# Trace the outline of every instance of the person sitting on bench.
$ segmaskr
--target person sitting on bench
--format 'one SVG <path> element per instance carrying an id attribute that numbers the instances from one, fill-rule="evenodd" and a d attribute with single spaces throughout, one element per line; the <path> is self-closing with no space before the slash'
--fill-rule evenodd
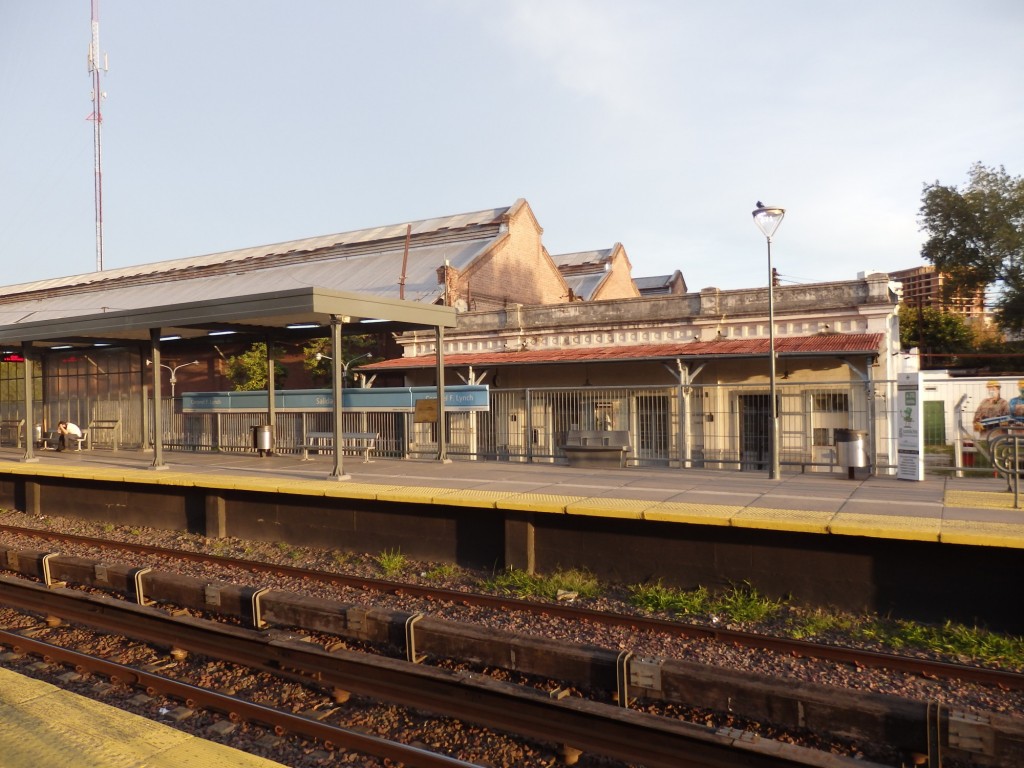
<path id="1" fill-rule="evenodd" d="M 58 424 L 58 434 L 59 432 L 57 452 L 65 450 L 66 444 L 66 436 L 69 435 L 75 438 L 82 438 L 83 434 L 81 430 L 76 424 L 61 420 Z"/>

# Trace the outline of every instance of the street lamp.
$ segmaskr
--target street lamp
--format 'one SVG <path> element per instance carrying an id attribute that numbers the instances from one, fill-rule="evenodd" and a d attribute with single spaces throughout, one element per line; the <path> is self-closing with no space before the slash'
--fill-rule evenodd
<path id="1" fill-rule="evenodd" d="M 172 400 L 175 396 L 176 372 L 183 367 L 199 364 L 198 359 L 193 361 L 189 362 L 172 367 L 168 365 L 161 363 L 161 367 L 170 371 L 170 381 Z M 152 361 L 147 358 L 146 365 L 148 366 L 152 366 Z"/>
<path id="2" fill-rule="evenodd" d="M 369 356 L 373 353 L 364 353 L 346 362 L 342 362 L 343 372 L 343 379 L 347 382 L 347 373 L 350 365 L 356 361 Z M 330 357 L 319 352 L 315 353 L 315 360 L 318 362 L 324 359 L 333 361 L 333 358 Z"/>
<path id="3" fill-rule="evenodd" d="M 776 397 L 776 365 L 774 307 L 774 290 L 775 273 L 772 267 L 771 254 L 772 237 L 785 216 L 785 209 L 773 206 L 766 206 L 758 200 L 752 215 L 756 225 L 766 237 L 768 258 L 768 308 L 769 330 L 769 389 L 771 418 L 770 423 L 770 439 L 771 449 L 769 479 L 780 479 L 778 411 Z"/>

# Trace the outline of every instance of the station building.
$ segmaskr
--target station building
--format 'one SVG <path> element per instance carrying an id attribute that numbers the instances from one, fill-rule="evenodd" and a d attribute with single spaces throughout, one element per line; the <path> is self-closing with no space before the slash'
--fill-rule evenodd
<path id="1" fill-rule="evenodd" d="M 688 292 L 681 271 L 666 276 L 636 277 L 624 245 L 552 256 L 543 244 L 543 229 L 528 203 L 521 199 L 508 206 L 194 257 L 10 286 L 0 290 L 0 325 L 15 325 L 56 299 L 66 311 L 104 312 L 111 295 L 187 303 L 189 286 L 211 281 L 243 281 L 268 291 L 307 286 L 455 308 L 458 322 L 442 336 L 419 330 L 387 334 L 378 347 L 384 359 L 354 369 L 357 387 L 436 385 L 438 339 L 443 346 L 445 384 L 487 384 L 492 402 L 487 413 L 449 413 L 446 438 L 453 458 L 560 461 L 566 433 L 573 429 L 628 432 L 632 464 L 762 469 L 768 459 L 769 379 L 768 287 Z M 888 467 L 895 437 L 889 413 L 895 389 L 899 287 L 881 272 L 847 281 L 773 288 L 781 461 L 826 471 L 834 467 L 834 430 L 845 427 L 870 431 L 873 465 Z M 153 439 L 143 405 L 155 374 L 145 345 L 73 339 L 38 349 L 34 418 L 46 426 L 67 418 L 87 427 L 92 421 L 119 419 L 121 447 L 144 446 Z M 162 375 L 174 372 L 174 396 L 163 402 L 166 445 L 192 449 L 229 449 L 246 445 L 243 422 L 230 429 L 200 423 L 175 402 L 185 392 L 226 390 L 225 361 L 258 341 L 267 341 L 290 371 L 287 387 L 312 383 L 302 365 L 301 344 L 319 331 L 210 325 L 209 332 L 163 339 Z M 415 423 L 404 414 L 360 414 L 361 423 L 379 431 L 390 455 L 431 453 L 436 425 Z M 0 415 L 7 431 L 18 431 L 24 387 L 18 348 L 7 348 L 0 369 Z M 277 445 L 289 447 L 287 429 Z"/>

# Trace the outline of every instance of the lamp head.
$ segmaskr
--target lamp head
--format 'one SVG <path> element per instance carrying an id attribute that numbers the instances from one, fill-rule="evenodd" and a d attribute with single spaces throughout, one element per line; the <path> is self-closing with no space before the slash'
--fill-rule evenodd
<path id="1" fill-rule="evenodd" d="M 760 204 L 752 212 L 754 222 L 762 232 L 766 238 L 771 239 L 781 222 L 785 214 L 785 209 L 774 206 L 765 206 Z"/>

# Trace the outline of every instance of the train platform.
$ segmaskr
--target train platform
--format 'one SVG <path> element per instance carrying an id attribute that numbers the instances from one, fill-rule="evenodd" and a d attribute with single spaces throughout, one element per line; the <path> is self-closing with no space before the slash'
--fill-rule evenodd
<path id="1" fill-rule="evenodd" d="M 217 766 L 221 768 L 283 768 L 280 763 L 191 735 L 169 726 L 59 688 L 48 683 L 0 667 L 0 763 L 6 768 L 38 768 L 43 765 L 70 768 L 184 768 L 188 766 Z"/>
<path id="2" fill-rule="evenodd" d="M 19 475 L 174 486 L 398 502 L 666 522 L 1024 549 L 1024 498 L 1024 488 L 1018 499 L 1002 477 L 978 475 L 964 477 L 928 475 L 922 483 L 866 474 L 851 479 L 844 473 L 784 473 L 779 480 L 768 479 L 765 472 L 666 468 L 584 469 L 544 463 L 379 459 L 344 461 L 347 481 L 329 477 L 334 460 L 324 454 L 306 462 L 293 454 L 262 456 L 252 453 L 164 452 L 167 469 L 153 470 L 152 455 L 139 451 L 40 451 L 36 462 L 24 462 L 15 449 L 0 449 L 0 476 Z"/>

